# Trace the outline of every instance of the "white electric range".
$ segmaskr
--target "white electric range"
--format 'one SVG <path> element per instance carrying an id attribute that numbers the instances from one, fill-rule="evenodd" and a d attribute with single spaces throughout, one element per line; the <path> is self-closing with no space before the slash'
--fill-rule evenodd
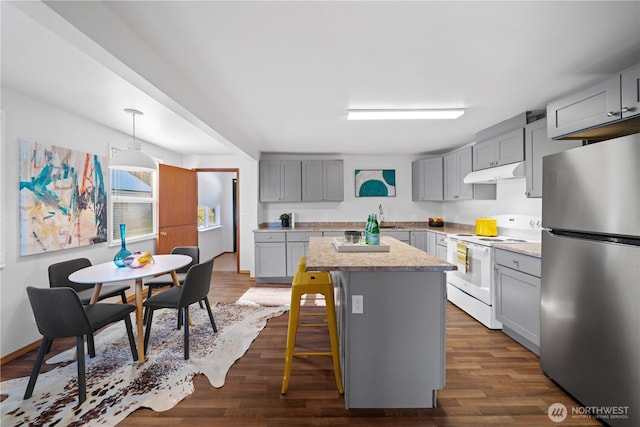
<path id="1" fill-rule="evenodd" d="M 447 272 L 447 299 L 490 329 L 502 329 L 502 324 L 497 318 L 496 309 L 497 292 L 495 288 L 494 259 L 494 245 L 500 243 L 528 243 L 541 241 L 541 218 L 527 215 L 499 215 L 491 217 L 496 219 L 499 233 L 497 236 L 478 236 L 474 234 L 449 234 L 447 241 L 447 262 L 458 265 L 458 270 Z M 466 246 L 467 260 L 466 266 L 458 263 L 458 243 L 462 243 Z"/>

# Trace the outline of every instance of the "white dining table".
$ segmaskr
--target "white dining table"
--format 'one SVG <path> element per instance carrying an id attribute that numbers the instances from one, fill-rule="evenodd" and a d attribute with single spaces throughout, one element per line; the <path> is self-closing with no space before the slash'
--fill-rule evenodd
<path id="1" fill-rule="evenodd" d="M 143 363 L 145 359 L 144 352 L 143 313 L 143 278 L 170 273 L 175 286 L 180 286 L 176 270 L 189 264 L 193 260 L 190 256 L 178 254 L 153 255 L 153 262 L 139 268 L 117 267 L 112 261 L 83 268 L 69 275 L 69 280 L 76 283 L 87 284 L 95 284 L 94 292 L 90 304 L 97 302 L 103 283 L 135 280 L 135 297 L 138 362 Z"/>

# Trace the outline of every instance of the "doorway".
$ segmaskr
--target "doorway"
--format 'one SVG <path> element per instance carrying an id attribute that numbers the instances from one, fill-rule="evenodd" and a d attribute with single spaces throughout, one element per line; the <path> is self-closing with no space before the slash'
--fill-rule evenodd
<path id="1" fill-rule="evenodd" d="M 240 270 L 239 254 L 240 252 L 240 221 L 239 214 L 240 210 L 239 203 L 240 198 L 239 187 L 239 181 L 240 177 L 238 168 L 196 168 L 195 171 L 199 174 L 213 173 L 217 177 L 217 181 L 221 183 L 220 191 L 225 195 L 219 206 L 220 211 L 216 213 L 219 215 L 221 228 L 220 232 L 226 242 L 222 253 L 216 256 L 216 261 L 214 264 L 214 271 L 235 271 L 237 274 Z"/>

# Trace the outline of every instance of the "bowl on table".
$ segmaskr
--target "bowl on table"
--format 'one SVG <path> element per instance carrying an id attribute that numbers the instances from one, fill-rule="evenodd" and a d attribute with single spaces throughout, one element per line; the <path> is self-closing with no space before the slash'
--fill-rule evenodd
<path id="1" fill-rule="evenodd" d="M 153 257 L 151 253 L 147 252 L 137 252 L 129 256 L 124 259 L 123 262 L 126 267 L 133 268 L 140 268 L 153 262 Z"/>

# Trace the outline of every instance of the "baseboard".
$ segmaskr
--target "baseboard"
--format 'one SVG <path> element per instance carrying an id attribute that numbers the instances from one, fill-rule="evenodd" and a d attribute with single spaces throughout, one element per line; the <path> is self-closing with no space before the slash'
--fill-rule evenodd
<path id="1" fill-rule="evenodd" d="M 0 358 L 0 366 L 5 364 L 31 351 L 39 348 L 41 341 L 41 339 L 37 341 L 19 349 L 7 355 Z"/>

